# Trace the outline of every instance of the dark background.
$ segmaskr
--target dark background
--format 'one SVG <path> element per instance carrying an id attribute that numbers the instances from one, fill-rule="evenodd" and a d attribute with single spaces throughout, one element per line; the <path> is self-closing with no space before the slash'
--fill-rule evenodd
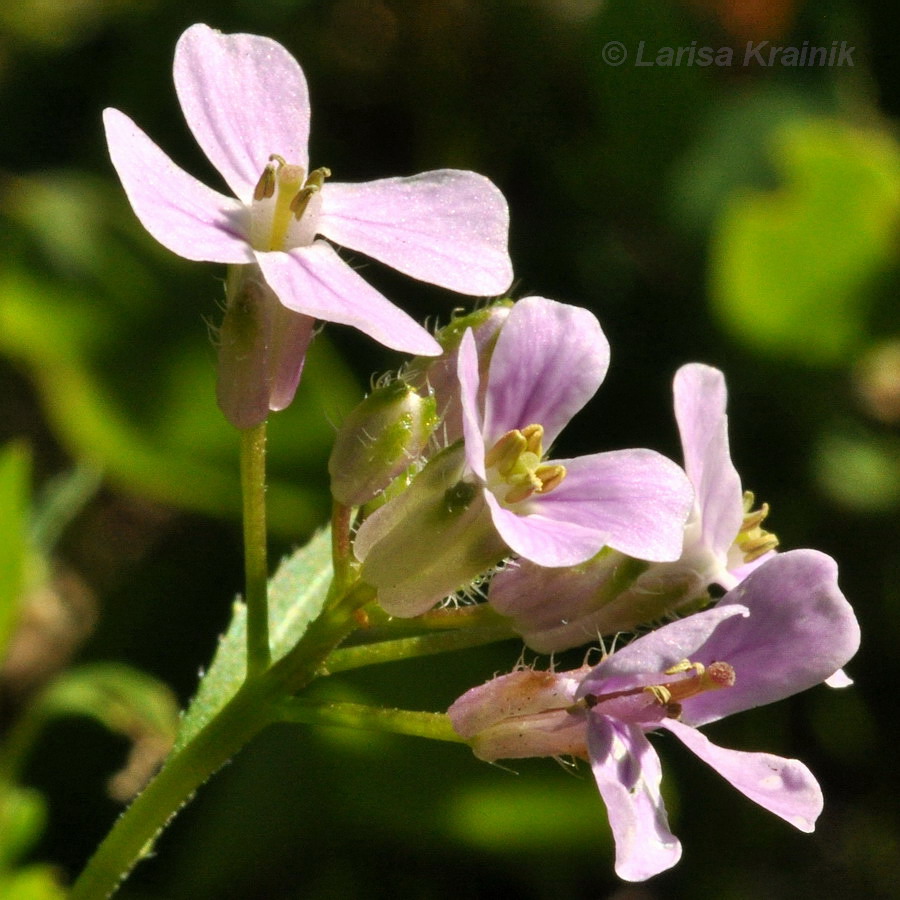
<path id="1" fill-rule="evenodd" d="M 729 383 L 733 456 L 746 486 L 773 507 L 769 522 L 786 548 L 817 547 L 839 560 L 843 588 L 863 624 L 863 648 L 848 668 L 857 684 L 846 691 L 817 690 L 707 729 L 717 744 L 801 757 L 822 781 L 827 803 L 815 835 L 803 835 L 750 803 L 665 737 L 659 738 L 671 824 L 686 848 L 680 866 L 640 887 L 615 881 L 606 815 L 586 767 L 566 771 L 551 760 L 528 760 L 510 770 L 479 763 L 462 747 L 374 734 L 280 726 L 260 738 L 200 792 L 121 891 L 126 898 L 489 897 L 505 891 L 522 898 L 755 898 L 892 896 L 900 851 L 896 733 L 900 478 L 897 224 L 900 202 L 897 29 L 887 4 L 779 0 L 518 0 L 279 0 L 175 3 L 171 0 L 23 0 L 0 11 L 0 439 L 26 438 L 32 449 L 35 493 L 80 462 L 104 469 L 104 484 L 64 534 L 53 558 L 72 580 L 93 632 L 82 642 L 71 634 L 61 659 L 123 661 L 156 675 L 187 702 L 242 585 L 235 440 L 214 405 L 214 353 L 207 324 L 220 318 L 223 267 L 185 262 L 160 248 L 136 223 L 109 163 L 99 118 L 106 105 L 127 111 L 181 166 L 221 188 L 182 121 L 170 76 L 177 36 L 193 22 L 274 37 L 296 55 L 308 77 L 313 108 L 310 162 L 349 182 L 452 165 L 489 175 L 509 199 L 516 296 L 539 294 L 594 309 L 612 344 L 612 366 L 604 388 L 564 435 L 559 455 L 645 445 L 679 458 L 669 385 L 678 365 L 697 359 L 723 368 Z M 294 408 L 271 421 L 273 559 L 301 543 L 328 515 L 325 465 L 332 428 L 377 373 L 401 360 L 346 329 L 330 326 L 317 342 Z M 25 779 L 48 799 L 49 824 L 31 855 L 72 879 L 119 813 L 104 784 L 123 761 L 128 744 L 90 721 L 64 719 L 49 726 L 35 748 Z M 444 709 L 462 691 L 515 664 L 521 648 L 508 645 L 359 672 L 343 680 L 349 697 L 415 709 Z M 776 45 L 853 45 L 852 68 L 741 65 L 748 40 Z M 410 281 L 371 264 L 365 276 L 419 319 L 444 320 L 464 299 Z M 639 45 L 735 47 L 732 66 L 634 66 Z M 10 721 L 44 675 L 7 692 Z M 603 63 L 603 47 L 620 40 L 630 57 L 617 68 Z"/>

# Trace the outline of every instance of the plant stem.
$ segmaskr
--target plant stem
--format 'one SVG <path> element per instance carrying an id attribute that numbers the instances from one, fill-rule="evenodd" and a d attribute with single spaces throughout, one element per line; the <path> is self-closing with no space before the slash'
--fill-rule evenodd
<path id="1" fill-rule="evenodd" d="M 269 640 L 267 586 L 268 574 L 265 494 L 266 484 L 266 422 L 241 432 L 241 447 L 240 462 L 243 509 L 244 556 L 245 564 L 245 600 L 247 608 L 247 678 L 251 680 L 267 669 L 272 661 Z"/>
<path id="2" fill-rule="evenodd" d="M 279 721 L 319 725 L 329 725 L 381 731 L 459 743 L 468 743 L 455 732 L 447 714 L 374 707 L 348 702 L 313 701 L 290 697 L 278 706 Z"/>
<path id="3" fill-rule="evenodd" d="M 165 826 L 188 800 L 195 790 L 226 762 L 273 718 L 274 705 L 263 694 L 261 682 L 245 684 L 214 719 L 180 752 L 168 761 L 164 768 L 124 813 L 91 859 L 72 889 L 69 900 L 99 900 L 110 896 L 139 860 L 151 852 L 153 843 Z"/>
<path id="4" fill-rule="evenodd" d="M 496 624 L 421 635 L 394 640 L 375 642 L 334 650 L 325 660 L 320 674 L 324 675 L 361 667 L 474 647 L 518 637 L 509 624 Z"/>
<path id="5" fill-rule="evenodd" d="M 139 860 L 149 853 L 153 842 L 199 786 L 203 783 L 269 723 L 279 718 L 279 704 L 292 693 L 305 687 L 315 676 L 325 658 L 342 639 L 357 626 L 353 616 L 355 610 L 372 599 L 372 588 L 358 582 L 336 598 L 335 604 L 312 622 L 298 644 L 275 664 L 252 680 L 246 680 L 238 691 L 194 738 L 166 762 L 164 768 L 117 821 L 75 884 L 69 900 L 97 900 L 110 896 Z"/>

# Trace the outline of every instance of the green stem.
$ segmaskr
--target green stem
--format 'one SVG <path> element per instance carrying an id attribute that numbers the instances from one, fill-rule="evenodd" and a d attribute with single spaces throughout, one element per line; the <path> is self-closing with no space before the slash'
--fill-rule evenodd
<path id="1" fill-rule="evenodd" d="M 370 643 L 334 650 L 325 660 L 320 674 L 333 674 L 341 671 L 417 657 L 431 655 L 479 646 L 518 637 L 509 624 L 499 623 L 494 625 L 420 635 L 401 639 Z"/>
<path id="2" fill-rule="evenodd" d="M 166 825 L 200 786 L 267 724 L 275 718 L 273 705 L 263 694 L 264 683 L 258 682 L 246 684 L 208 725 L 179 753 L 168 762 L 159 774 L 121 817 L 95 854 L 73 887 L 69 900 L 96 900 L 110 896 L 139 860 L 151 852 L 153 843 Z"/>
<path id="3" fill-rule="evenodd" d="M 313 701 L 295 698 L 290 698 L 278 705 L 277 713 L 280 721 L 319 725 L 328 725 L 389 732 L 457 743 L 468 743 L 455 732 L 447 714 L 373 707 L 345 702 Z"/>
<path id="4" fill-rule="evenodd" d="M 245 579 L 245 600 L 247 608 L 247 678 L 251 680 L 267 669 L 272 661 L 269 639 L 267 590 L 268 573 L 265 494 L 266 484 L 266 422 L 241 432 L 241 453 L 240 466 L 243 504 Z"/>
<path id="5" fill-rule="evenodd" d="M 440 631 L 489 626 L 507 625 L 511 619 L 502 615 L 486 602 L 473 605 L 439 608 L 411 618 L 401 618 L 392 616 L 383 610 L 381 606 L 374 605 L 366 609 L 369 626 L 364 636 L 380 639 L 382 634 L 392 636 L 404 633 L 419 633 L 425 631 Z"/>
<path id="6" fill-rule="evenodd" d="M 353 616 L 355 610 L 372 599 L 372 588 L 358 582 L 311 624 L 302 638 L 292 650 L 257 678 L 244 684 L 196 737 L 166 763 L 161 771 L 116 823 L 75 884 L 70 900 L 96 900 L 110 896 L 139 860 L 148 854 L 154 840 L 195 791 L 201 785 L 265 726 L 279 718 L 279 705 L 284 698 L 306 686 L 314 677 L 328 653 L 357 626 Z"/>

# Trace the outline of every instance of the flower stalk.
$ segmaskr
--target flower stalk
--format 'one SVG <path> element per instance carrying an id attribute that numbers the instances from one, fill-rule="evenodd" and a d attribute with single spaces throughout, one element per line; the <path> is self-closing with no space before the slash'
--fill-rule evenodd
<path id="1" fill-rule="evenodd" d="M 265 489 L 266 422 L 241 432 L 241 460 L 240 464 L 243 507 L 243 526 L 245 573 L 245 600 L 247 607 L 247 679 L 251 680 L 267 669 L 271 662 L 269 634 L 267 588 L 268 576 Z"/>

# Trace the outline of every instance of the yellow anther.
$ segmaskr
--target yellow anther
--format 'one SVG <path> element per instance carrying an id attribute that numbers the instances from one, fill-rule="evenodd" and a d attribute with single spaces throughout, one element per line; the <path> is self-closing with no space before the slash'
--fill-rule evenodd
<path id="1" fill-rule="evenodd" d="M 310 201 L 313 196 L 320 191 L 325 179 L 331 175 L 330 169 L 323 167 L 313 171 L 306 180 L 302 187 L 296 194 L 290 204 L 290 208 L 296 219 L 300 219 L 306 211 Z"/>
<path id="2" fill-rule="evenodd" d="M 757 511 L 752 509 L 755 499 L 752 492 L 746 491 L 743 497 L 743 501 L 745 513 L 740 530 L 735 542 L 743 554 L 745 562 L 751 562 L 774 549 L 780 544 L 776 535 L 763 529 L 761 525 L 768 515 L 769 511 L 769 504 L 763 503 Z"/>
<path id="3" fill-rule="evenodd" d="M 543 455 L 543 449 L 542 445 L 544 430 L 542 425 L 538 424 L 531 424 L 522 429 L 521 433 L 527 442 L 526 449 L 530 452 L 534 454 L 540 459 Z"/>
<path id="4" fill-rule="evenodd" d="M 667 687 L 663 685 L 651 685 L 644 688 L 644 692 L 651 694 L 658 703 L 663 706 L 667 706 L 671 701 L 671 693 Z"/>
<path id="5" fill-rule="evenodd" d="M 276 182 L 276 167 L 274 163 L 270 161 L 264 169 L 255 187 L 253 195 L 254 200 L 259 201 L 270 198 L 274 195 Z"/>
<path id="6" fill-rule="evenodd" d="M 540 466 L 535 473 L 537 479 L 541 482 L 541 486 L 537 491 L 543 494 L 549 493 L 561 484 L 566 475 L 566 470 L 564 466 L 557 464 Z"/>
<path id="7" fill-rule="evenodd" d="M 522 431 L 512 430 L 503 435 L 485 455 L 485 465 L 489 468 L 496 467 L 501 476 L 506 476 L 516 464 L 527 445 L 527 440 Z"/>

